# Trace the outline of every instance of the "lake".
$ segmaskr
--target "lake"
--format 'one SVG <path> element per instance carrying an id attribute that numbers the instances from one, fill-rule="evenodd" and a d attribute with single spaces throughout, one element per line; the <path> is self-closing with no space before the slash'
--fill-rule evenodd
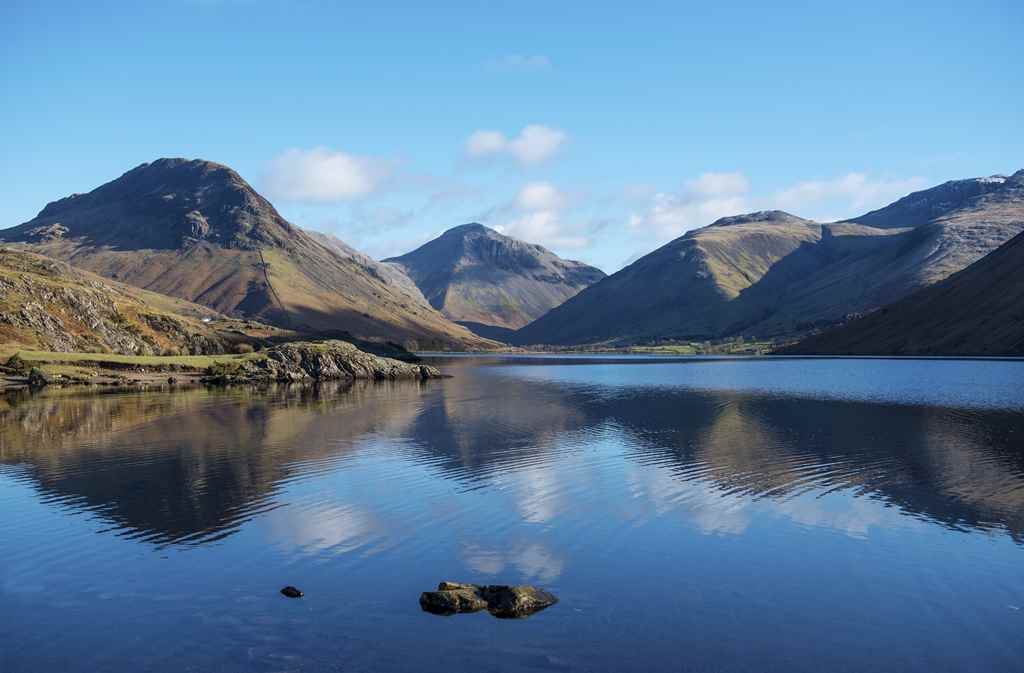
<path id="1" fill-rule="evenodd" d="M 454 671 L 808 671 L 1019 671 L 1024 663 L 1024 361 L 950 360 L 436 356 L 429 359 L 452 378 L 425 382 L 97 393 L 75 388 L 0 397 L 0 672 Z M 501 620 L 484 613 L 443 617 L 422 612 L 417 597 L 441 581 L 536 584 L 559 595 L 559 604 L 523 620 Z M 290 583 L 306 592 L 302 599 L 285 599 L 278 591 Z"/>

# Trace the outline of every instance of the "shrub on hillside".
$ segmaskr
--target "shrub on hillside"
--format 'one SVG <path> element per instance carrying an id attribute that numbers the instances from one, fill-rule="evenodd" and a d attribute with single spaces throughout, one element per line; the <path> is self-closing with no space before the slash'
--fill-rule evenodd
<path id="1" fill-rule="evenodd" d="M 30 369 L 27 363 L 22 359 L 18 353 L 14 353 L 6 362 L 4 366 L 16 374 L 27 375 Z"/>

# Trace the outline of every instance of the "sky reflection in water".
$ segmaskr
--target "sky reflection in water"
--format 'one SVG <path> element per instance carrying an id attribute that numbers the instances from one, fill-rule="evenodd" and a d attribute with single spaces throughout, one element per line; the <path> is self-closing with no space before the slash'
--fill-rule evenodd
<path id="1" fill-rule="evenodd" d="M 1024 391 L 1024 363 L 818 360 L 630 363 L 576 358 L 451 358 L 438 361 L 454 378 L 436 382 L 143 394 L 9 396 L 0 401 L 0 624 L 0 671 L 122 670 L 129 660 L 137 670 L 610 670 L 1012 670 L 1024 653 L 1018 634 L 1024 623 Z M 560 605 L 520 623 L 471 616 L 443 619 L 419 613 L 417 594 L 442 579 L 543 584 L 562 596 Z M 303 601 L 284 601 L 275 592 L 286 583 L 307 591 Z"/>

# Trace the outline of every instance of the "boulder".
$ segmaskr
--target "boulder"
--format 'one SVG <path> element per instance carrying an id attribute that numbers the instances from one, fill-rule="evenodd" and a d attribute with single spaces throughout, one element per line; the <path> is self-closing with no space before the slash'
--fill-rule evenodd
<path id="1" fill-rule="evenodd" d="M 442 583 L 438 591 L 426 592 L 421 594 L 420 603 L 423 610 L 436 614 L 454 614 L 464 612 L 476 612 L 487 608 L 488 604 L 476 587 L 442 588 L 446 583 Z"/>
<path id="2" fill-rule="evenodd" d="M 440 582 L 436 591 L 423 592 L 419 600 L 422 610 L 436 614 L 449 615 L 466 612 L 471 613 L 486 609 L 495 617 L 504 618 L 522 618 L 527 617 L 558 602 L 558 598 L 545 590 L 527 585 L 510 586 L 504 585 L 480 585 L 451 582 Z"/>
<path id="3" fill-rule="evenodd" d="M 509 586 L 494 585 L 481 587 L 481 592 L 488 605 L 488 609 L 494 616 L 504 618 L 516 618 L 525 617 L 551 606 L 558 602 L 557 597 L 547 591 L 529 585 Z"/>

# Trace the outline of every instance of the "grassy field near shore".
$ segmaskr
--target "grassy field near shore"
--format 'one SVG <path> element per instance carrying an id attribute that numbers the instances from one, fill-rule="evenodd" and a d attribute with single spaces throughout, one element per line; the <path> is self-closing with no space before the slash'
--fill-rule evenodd
<path id="1" fill-rule="evenodd" d="M 250 360 L 266 357 L 259 353 L 207 355 L 142 356 L 115 354 L 41 351 L 20 349 L 16 347 L 0 347 L 0 361 L 5 361 L 16 354 L 23 360 L 32 365 L 49 365 L 53 364 L 74 365 L 111 366 L 111 368 L 122 368 L 130 366 L 180 368 L 201 370 L 215 363 Z"/>
<path id="2" fill-rule="evenodd" d="M 265 357 L 262 353 L 210 355 L 141 356 L 103 353 L 61 352 L 30 350 L 8 345 L 0 347 L 0 367 L 7 369 L 7 375 L 18 375 L 7 366 L 16 355 L 15 361 L 20 360 L 24 369 L 39 368 L 47 377 L 74 382 L 99 382 L 109 379 L 119 379 L 128 374 L 133 378 L 151 378 L 158 379 L 170 372 L 198 377 L 214 365 L 228 366 Z M 4 375 L 0 372 L 0 389 L 5 385 Z M 8 379 L 7 385 L 18 385 Z"/>

